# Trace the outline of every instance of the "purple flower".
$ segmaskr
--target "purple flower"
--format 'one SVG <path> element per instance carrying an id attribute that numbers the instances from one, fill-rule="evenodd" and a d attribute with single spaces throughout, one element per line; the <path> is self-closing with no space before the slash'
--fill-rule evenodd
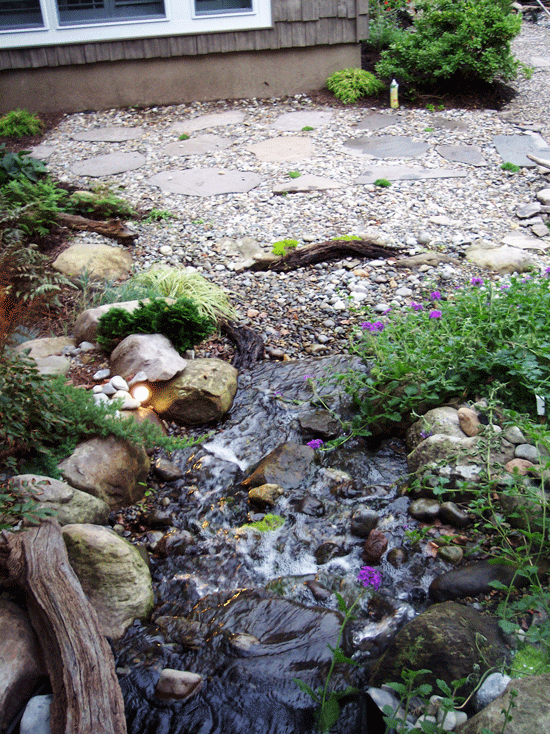
<path id="1" fill-rule="evenodd" d="M 430 298 L 432 301 L 441 300 L 442 296 L 440 292 L 439 291 L 435 291 L 431 293 Z"/>
<path id="2" fill-rule="evenodd" d="M 472 286 L 480 286 L 484 285 L 484 281 L 483 278 L 477 277 L 473 277 L 470 282 Z"/>
<path id="3" fill-rule="evenodd" d="M 505 290 L 510 288 L 511 287 L 507 284 L 503 284 L 500 286 L 500 290 Z"/>
<path id="4" fill-rule="evenodd" d="M 432 431 L 426 430 L 421 430 L 419 435 L 420 435 L 421 438 L 425 439 L 433 435 Z"/>
<path id="5" fill-rule="evenodd" d="M 363 321 L 360 325 L 361 329 L 366 330 L 371 330 L 372 323 L 368 321 L 364 322 Z"/>
<path id="6" fill-rule="evenodd" d="M 357 576 L 357 581 L 365 587 L 372 586 L 377 592 L 382 584 L 382 576 L 379 571 L 372 567 L 368 566 L 363 566 L 360 570 Z"/>
<path id="7" fill-rule="evenodd" d="M 279 397 L 283 395 L 283 393 L 279 391 L 274 391 L 272 394 L 273 397 Z"/>
<path id="8" fill-rule="evenodd" d="M 307 374 L 303 376 L 303 380 L 305 381 L 310 379 L 314 379 L 314 376 L 309 374 Z"/>
<path id="9" fill-rule="evenodd" d="M 384 315 L 390 312 L 391 312 L 392 308 L 390 307 L 389 307 L 382 312 Z"/>
<path id="10" fill-rule="evenodd" d="M 548 275 L 550 275 L 550 266 L 549 266 L 545 268 L 545 273 Z"/>
<path id="11" fill-rule="evenodd" d="M 377 321 L 372 324 L 370 330 L 374 332 L 379 332 L 383 330 L 384 329 L 384 325 L 381 321 Z"/>
<path id="12" fill-rule="evenodd" d="M 432 319 L 437 319 L 442 317 L 442 312 L 439 310 L 432 310 L 429 314 L 429 318 Z"/>
<path id="13" fill-rule="evenodd" d="M 320 439 L 314 439 L 308 442 L 307 441 L 307 445 L 311 447 L 313 449 L 318 449 L 325 443 Z"/>
<path id="14" fill-rule="evenodd" d="M 411 302 L 411 308 L 416 311 L 420 311 L 424 308 L 422 304 L 414 302 Z"/>

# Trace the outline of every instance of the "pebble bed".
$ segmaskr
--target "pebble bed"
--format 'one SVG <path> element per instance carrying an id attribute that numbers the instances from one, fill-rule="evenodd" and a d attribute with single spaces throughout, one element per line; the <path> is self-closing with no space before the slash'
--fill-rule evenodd
<path id="1" fill-rule="evenodd" d="M 108 178 L 110 188 L 141 210 L 169 211 L 174 217 L 161 222 L 137 222 L 139 237 L 132 252 L 137 271 L 159 262 L 174 266 L 192 266 L 229 292 L 243 322 L 263 334 L 267 355 L 275 359 L 292 359 L 343 352 L 354 328 L 362 321 L 387 309 L 407 307 L 435 288 L 443 291 L 479 276 L 498 281 L 496 273 L 483 272 L 464 261 L 466 247 L 479 240 L 496 245 L 513 230 L 524 229 L 516 213 L 518 206 L 536 201 L 537 191 L 548 186 L 548 180 L 538 168 L 523 168 L 517 173 L 505 172 L 491 137 L 519 133 L 518 120 L 550 142 L 550 67 L 537 67 L 530 80 L 521 77 L 512 83 L 518 94 L 502 111 L 457 109 L 441 111 L 400 108 L 395 113 L 395 124 L 383 130 L 383 134 L 406 135 L 431 145 L 423 159 L 393 162 L 434 167 L 449 167 L 434 149 L 437 144 L 478 145 L 488 165 L 479 167 L 457 163 L 451 166 L 468 170 L 465 178 L 393 182 L 390 188 L 351 185 L 365 170 L 365 160 L 345 152 L 344 142 L 351 137 L 370 134 L 355 127 L 372 110 L 364 107 L 333 107 L 333 121 L 310 131 L 282 132 L 270 126 L 282 113 L 315 109 L 324 110 L 303 94 L 283 99 L 222 101 L 140 109 L 111 110 L 67 115 L 42 143 L 55 149 L 46 163 L 53 175 L 70 184 L 89 189 L 105 181 L 80 177 L 68 171 L 67 154 L 70 150 L 70 163 L 110 152 L 138 152 L 147 157 L 146 167 Z M 252 238 L 268 251 L 275 241 L 290 238 L 302 245 L 329 240 L 346 235 L 373 236 L 401 250 L 404 257 L 432 249 L 454 258 L 452 263 L 410 270 L 395 267 L 393 258 L 387 261 L 350 260 L 321 264 L 285 274 L 266 272 L 233 272 L 231 259 L 224 255 L 223 238 Z M 215 167 L 259 173 L 262 183 L 247 193 L 205 197 L 165 194 L 148 183 L 149 177 L 170 167 L 187 168 Z M 243 123 L 203 131 L 232 137 L 236 144 L 227 149 L 185 158 L 170 158 L 162 149 L 179 138 L 173 127 L 202 115 L 240 109 L 247 114 Z M 292 162 L 262 162 L 247 147 L 278 135 L 302 135 L 314 144 L 316 156 Z M 550 46 L 550 18 L 542 16 L 537 23 L 524 22 L 522 32 L 512 45 L 515 56 L 528 65 L 533 57 L 547 57 Z M 274 195 L 273 186 L 291 180 L 288 174 L 293 170 L 333 179 L 347 187 L 319 192 Z M 116 143 L 74 140 L 73 135 L 86 129 L 112 126 L 144 127 L 142 138 Z M 435 114 L 467 124 L 467 130 L 432 129 Z M 550 256 L 541 251 L 533 254 L 542 271 L 550 264 Z M 95 237 L 87 232 L 75 238 L 89 241 Z M 388 161 L 368 161 L 369 165 L 384 164 Z"/>

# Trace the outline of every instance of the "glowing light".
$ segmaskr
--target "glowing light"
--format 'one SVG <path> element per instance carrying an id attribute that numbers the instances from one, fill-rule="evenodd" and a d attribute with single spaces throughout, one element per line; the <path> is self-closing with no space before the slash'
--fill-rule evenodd
<path id="1" fill-rule="evenodd" d="M 137 384 L 131 388 L 131 394 L 133 398 L 143 403 L 147 401 L 151 396 L 151 390 L 147 385 L 143 384 Z"/>

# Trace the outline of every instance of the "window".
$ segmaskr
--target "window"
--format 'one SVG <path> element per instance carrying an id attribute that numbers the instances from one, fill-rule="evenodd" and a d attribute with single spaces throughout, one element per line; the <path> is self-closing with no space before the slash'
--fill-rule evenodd
<path id="1" fill-rule="evenodd" d="M 252 0 L 195 0 L 195 11 L 197 16 L 215 14 L 224 14 L 233 12 L 252 11 Z"/>
<path id="2" fill-rule="evenodd" d="M 40 0 L 0 0 L 0 29 L 43 27 L 43 20 L 40 4 Z"/>
<path id="3" fill-rule="evenodd" d="M 78 22 L 99 20 L 104 21 L 112 21 L 160 16 L 165 14 L 163 0 L 57 0 L 60 24 L 73 24 Z"/>

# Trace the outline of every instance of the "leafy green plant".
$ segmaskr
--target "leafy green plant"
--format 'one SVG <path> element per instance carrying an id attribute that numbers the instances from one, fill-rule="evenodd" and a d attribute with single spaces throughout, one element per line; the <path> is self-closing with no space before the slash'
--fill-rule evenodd
<path id="1" fill-rule="evenodd" d="M 19 138 L 39 134 L 42 130 L 43 126 L 41 121 L 37 116 L 24 109 L 17 109 L 11 111 L 0 117 L 0 137 L 12 137 Z"/>
<path id="2" fill-rule="evenodd" d="M 169 219 L 176 218 L 174 214 L 166 210 L 160 210 L 153 208 L 149 213 L 144 219 L 145 222 L 150 223 L 169 220 Z"/>
<path id="3" fill-rule="evenodd" d="M 387 188 L 391 186 L 391 182 L 384 178 L 379 179 L 375 180 L 374 185 L 379 186 L 377 187 Z"/>
<path id="4" fill-rule="evenodd" d="M 96 219 L 108 219 L 113 218 L 128 219 L 132 219 L 138 216 L 134 208 L 126 201 L 112 192 L 108 186 L 100 186 L 90 192 L 86 191 L 79 191 L 72 194 L 66 203 L 64 209 L 67 211 L 87 216 Z"/>
<path id="5" fill-rule="evenodd" d="M 40 177 L 46 173 L 46 166 L 40 161 L 31 157 L 26 151 L 21 151 L 17 153 L 9 152 L 5 152 L 6 147 L 5 143 L 0 143 L 0 187 L 10 180 L 24 177 L 33 182 L 37 182 Z"/>
<path id="6" fill-rule="evenodd" d="M 351 68 L 335 72 L 327 80 L 327 88 L 339 99 L 346 104 L 355 102 L 362 97 L 376 95 L 382 92 L 385 88 L 385 84 L 378 79 L 371 73 L 361 69 Z"/>
<path id="7" fill-rule="evenodd" d="M 194 302 L 200 315 L 215 321 L 226 320 L 235 320 L 238 316 L 229 301 L 228 296 L 220 287 L 209 281 L 192 268 L 178 268 L 157 264 L 147 270 L 137 274 L 118 288 L 106 292 L 101 300 L 103 304 L 111 302 L 149 298 L 168 298 L 177 299 L 181 297 L 186 297 Z"/>
<path id="8" fill-rule="evenodd" d="M 78 443 L 89 438 L 113 436 L 126 440 L 131 444 L 148 448 L 163 447 L 170 451 L 188 446 L 187 441 L 165 436 L 160 428 L 147 421 L 140 423 L 131 418 L 123 419 L 117 417 L 118 401 L 96 404 L 92 394 L 67 384 L 64 377 L 53 378 L 39 373 L 34 361 L 24 355 L 17 354 L 6 349 L 0 355 L 0 413 L 2 417 L 0 424 L 0 464 L 18 472 L 33 461 L 33 469 L 46 469 L 40 473 L 57 477 L 56 463 L 70 455 Z"/>
<path id="9" fill-rule="evenodd" d="M 433 132 L 435 128 L 427 127 L 423 130 L 426 132 Z"/>
<path id="10" fill-rule="evenodd" d="M 287 255 L 289 251 L 294 250 L 298 245 L 298 241 L 290 239 L 286 239 L 284 240 L 275 242 L 272 247 L 272 251 L 275 255 L 283 257 Z"/>
<path id="11" fill-rule="evenodd" d="M 381 51 L 388 48 L 402 36 L 405 30 L 399 26 L 395 12 L 389 10 L 377 12 L 369 23 L 369 37 L 363 42 L 366 46 L 376 51 Z"/>
<path id="12" fill-rule="evenodd" d="M 293 179 L 297 178 L 301 176 L 301 173 L 298 171 L 290 171 L 289 173 L 288 171 L 288 176 Z"/>
<path id="13" fill-rule="evenodd" d="M 279 529 L 285 522 L 284 518 L 278 515 L 268 513 L 260 520 L 245 526 L 245 529 L 253 529 L 259 532 L 270 532 Z"/>
<path id="14" fill-rule="evenodd" d="M 177 139 L 182 141 L 190 139 L 190 135 L 186 134 L 187 133 L 182 133 Z"/>
<path id="15" fill-rule="evenodd" d="M 502 170 L 511 172 L 516 173 L 520 171 L 521 170 L 520 166 L 517 165 L 510 162 L 504 162 L 501 166 Z"/>
<path id="16" fill-rule="evenodd" d="M 54 509 L 39 507 L 40 482 L 36 482 L 32 485 L 27 484 L 24 493 L 14 493 L 7 482 L 0 482 L 0 531 L 7 529 L 11 532 L 15 532 L 30 524 L 39 524 L 41 520 L 56 514 Z"/>
<path id="17" fill-rule="evenodd" d="M 515 78 L 520 63 L 511 54 L 511 41 L 520 32 L 521 18 L 511 13 L 511 0 L 421 0 L 416 7 L 412 30 L 406 32 L 381 53 L 381 59 L 376 68 L 377 74 L 384 79 L 396 78 L 401 83 L 409 83 L 425 88 L 435 87 L 440 81 L 455 77 L 478 80 L 491 83 L 498 77 L 506 81 Z"/>
<path id="18" fill-rule="evenodd" d="M 67 193 L 48 178 L 38 180 L 34 182 L 25 177 L 18 177 L 7 182 L 0 190 L 0 212 L 5 212 L 6 216 L 10 217 L 17 229 L 21 230 L 27 237 L 45 236 L 57 220 L 57 216 L 62 209 Z"/>
<path id="19" fill-rule="evenodd" d="M 306 132 L 313 131 L 315 128 L 311 126 L 304 126 L 302 129 L 302 131 Z"/>
<path id="20" fill-rule="evenodd" d="M 169 304 L 163 299 L 153 299 L 147 303 L 141 302 L 135 310 L 130 312 L 120 308 L 112 308 L 99 319 L 97 341 L 100 346 L 111 351 L 116 344 L 130 334 L 162 334 L 167 337 L 177 351 L 183 352 L 194 347 L 213 333 L 215 329 L 214 321 L 200 314 L 195 302 L 185 297 L 179 297 L 175 303 Z"/>

